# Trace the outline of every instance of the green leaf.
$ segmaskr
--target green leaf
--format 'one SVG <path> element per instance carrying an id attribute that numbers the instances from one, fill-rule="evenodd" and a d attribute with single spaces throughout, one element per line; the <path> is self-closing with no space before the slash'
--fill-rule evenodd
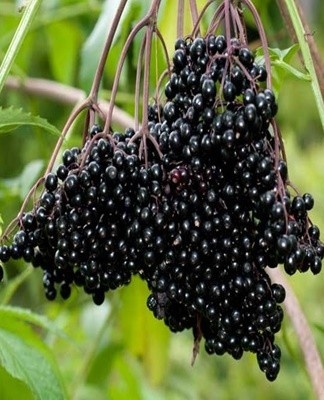
<path id="1" fill-rule="evenodd" d="M 291 75 L 292 75 L 301 80 L 307 81 L 310 82 L 311 80 L 311 78 L 309 74 L 302 73 L 302 72 L 293 67 L 289 64 L 283 61 L 281 61 L 277 60 L 279 61 L 274 61 L 272 62 L 272 66 L 280 68 Z"/>
<path id="2" fill-rule="evenodd" d="M 56 127 L 52 125 L 45 119 L 39 116 L 35 116 L 25 112 L 21 109 L 16 109 L 11 107 L 9 108 L 0 108 L 0 133 L 6 133 L 24 125 L 37 126 L 54 135 L 59 136 L 60 132 Z"/>
<path id="3" fill-rule="evenodd" d="M 290 64 L 292 60 L 299 48 L 298 44 L 295 44 L 287 49 L 269 48 L 269 55 L 271 63 L 271 67 L 273 87 L 274 91 L 277 96 L 285 80 L 289 75 L 294 77 L 300 80 L 307 81 L 311 81 L 310 75 L 302 72 L 297 69 Z M 256 62 L 259 64 L 264 64 L 264 53 L 262 48 L 258 48 L 256 51 Z"/>
<path id="4" fill-rule="evenodd" d="M 286 49 L 272 48 L 268 48 L 270 59 L 271 61 L 280 60 L 289 63 L 297 52 L 299 48 L 300 47 L 296 44 L 295 44 L 290 47 Z M 257 61 L 264 60 L 264 52 L 262 47 L 258 47 L 260 48 L 257 48 L 255 53 Z"/>
<path id="5" fill-rule="evenodd" d="M 0 312 L 0 364 L 5 371 L 14 378 L 26 384 L 33 395 L 33 399 L 42 400 L 62 400 L 66 398 L 64 387 L 62 383 L 62 379 L 59 373 L 57 365 L 51 352 L 38 335 L 26 324 L 18 320 L 13 315 L 9 315 L 4 312 Z"/>
<path id="6" fill-rule="evenodd" d="M 289 63 L 297 52 L 299 48 L 298 44 L 295 44 L 290 47 L 286 49 L 273 48 L 269 48 L 270 59 L 276 59 L 284 61 L 288 63 Z"/>

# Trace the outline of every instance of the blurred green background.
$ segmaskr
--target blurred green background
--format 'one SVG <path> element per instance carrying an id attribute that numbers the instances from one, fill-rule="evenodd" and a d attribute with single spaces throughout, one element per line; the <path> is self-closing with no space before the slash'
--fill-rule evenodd
<path id="1" fill-rule="evenodd" d="M 6 281 L 0 284 L 0 302 L 23 307 L 50 318 L 68 335 L 69 340 L 43 330 L 39 333 L 54 354 L 70 397 L 75 400 L 98 399 L 167 400 L 252 399 L 315 399 L 290 321 L 286 317 L 277 341 L 282 349 L 281 371 L 276 381 L 270 384 L 259 370 L 254 355 L 245 354 L 240 361 L 235 361 L 229 356 L 208 356 L 202 348 L 194 366 L 190 365 L 192 350 L 192 336 L 190 332 L 171 335 L 161 321 L 156 321 L 146 307 L 147 290 L 144 283 L 137 279 L 128 287 L 107 295 L 104 305 L 96 307 L 89 298 L 75 288 L 69 300 L 64 302 L 59 299 L 52 303 L 45 300 L 40 271 L 27 272 L 21 283 L 17 282 L 28 266 L 22 262 L 11 262 L 6 265 Z M 19 78 L 36 77 L 62 83 L 89 91 L 107 29 L 118 0 L 45 0 L 22 47 L 11 74 Z M 315 209 L 311 213 L 312 220 L 324 231 L 324 147 L 323 132 L 309 83 L 299 80 L 292 76 L 286 76 L 280 88 L 278 119 L 286 147 L 290 177 L 300 191 L 313 193 L 315 200 Z M 6 226 L 17 213 L 30 186 L 44 171 L 53 150 L 57 138 L 38 128 L 23 127 L 7 133 L 0 132 L 0 214 Z M 324 284 L 322 275 L 300 274 L 289 279 L 307 316 L 321 353 L 324 356 Z M 5 87 L 0 96 L 0 106 L 5 107 L 13 106 L 44 118 L 61 130 L 73 107 L 59 102 Z M 101 96 L 108 99 L 121 49 L 131 28 L 147 10 L 149 2 L 142 0 L 130 0 L 123 22 L 119 28 L 104 74 Z M 271 0 L 254 0 L 267 32 L 270 47 L 284 49 L 292 45 L 275 2 Z M 131 47 L 119 87 L 117 104 L 132 115 L 134 111 L 134 84 L 140 36 Z M 0 61 L 3 57 L 19 22 L 18 2 L 1 0 L 0 5 Z M 176 37 L 176 0 L 163 0 L 158 25 L 170 52 Z M 308 13 L 311 28 L 320 50 L 324 54 L 324 9 L 314 2 Z M 81 117 L 74 125 L 63 148 L 81 144 L 83 122 Z M 164 62 L 161 47 L 158 43 L 153 49 L 154 70 L 163 70 Z M 292 64 L 303 72 L 299 58 L 295 56 Z M 200 0 L 196 2 L 200 8 L 206 3 Z M 152 89 L 157 78 L 152 73 Z M 258 47 L 257 41 L 251 44 Z"/>

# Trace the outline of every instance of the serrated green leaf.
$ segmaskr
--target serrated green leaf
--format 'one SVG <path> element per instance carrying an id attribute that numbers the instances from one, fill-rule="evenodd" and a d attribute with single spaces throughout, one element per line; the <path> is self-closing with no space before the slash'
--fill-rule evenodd
<path id="1" fill-rule="evenodd" d="M 26 384 L 31 391 L 34 399 L 41 400 L 64 400 L 66 396 L 61 377 L 58 370 L 57 365 L 51 352 L 38 335 L 27 324 L 23 323 L 12 316 L 0 313 L 0 364 L 8 374 Z"/>
<path id="2" fill-rule="evenodd" d="M 297 52 L 299 48 L 299 44 L 295 44 L 290 47 L 286 49 L 273 48 L 269 48 L 269 50 L 270 58 L 275 59 L 281 60 L 286 62 L 289 63 L 293 57 Z"/>
<path id="3" fill-rule="evenodd" d="M 286 49 L 272 48 L 268 48 L 269 54 L 271 61 L 278 60 L 284 61 L 288 63 L 289 63 L 298 50 L 299 48 L 298 44 L 295 44 L 290 47 Z M 260 47 L 256 49 L 255 55 L 257 59 L 260 58 L 264 59 L 264 52 L 262 47 Z"/>
<path id="4" fill-rule="evenodd" d="M 35 116 L 29 113 L 24 112 L 22 109 L 16 109 L 11 107 L 9 108 L 0 108 L 0 133 L 6 133 L 24 125 L 35 126 L 39 127 L 52 134 L 59 136 L 60 132 L 56 127 L 51 124 L 45 119 L 39 116 Z"/>

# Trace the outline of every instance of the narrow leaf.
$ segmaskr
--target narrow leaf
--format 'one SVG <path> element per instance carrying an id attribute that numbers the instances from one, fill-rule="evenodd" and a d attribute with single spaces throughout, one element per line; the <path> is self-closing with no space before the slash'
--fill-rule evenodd
<path id="1" fill-rule="evenodd" d="M 37 126 L 54 135 L 59 136 L 60 132 L 56 127 L 51 124 L 45 119 L 39 116 L 35 116 L 25 112 L 21 109 L 16 109 L 12 107 L 8 108 L 0 108 L 0 133 L 6 133 L 19 127 L 24 125 Z"/>
<path id="2" fill-rule="evenodd" d="M 272 63 L 273 65 L 283 69 L 290 74 L 296 77 L 301 80 L 307 81 L 311 81 L 311 79 L 310 75 L 303 73 L 298 70 L 287 63 L 283 61 L 278 61 L 280 60 L 276 61 L 275 61 Z"/>

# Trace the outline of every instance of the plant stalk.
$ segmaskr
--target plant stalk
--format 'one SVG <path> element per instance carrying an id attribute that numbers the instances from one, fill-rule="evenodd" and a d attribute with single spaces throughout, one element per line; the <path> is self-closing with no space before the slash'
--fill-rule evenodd
<path id="1" fill-rule="evenodd" d="M 17 29 L 6 53 L 2 63 L 0 67 L 0 94 L 3 87 L 6 79 L 9 74 L 13 64 L 24 40 L 29 30 L 34 19 L 41 4 L 41 0 L 30 0 L 26 6 L 24 10 L 23 15 L 21 19 Z"/>

